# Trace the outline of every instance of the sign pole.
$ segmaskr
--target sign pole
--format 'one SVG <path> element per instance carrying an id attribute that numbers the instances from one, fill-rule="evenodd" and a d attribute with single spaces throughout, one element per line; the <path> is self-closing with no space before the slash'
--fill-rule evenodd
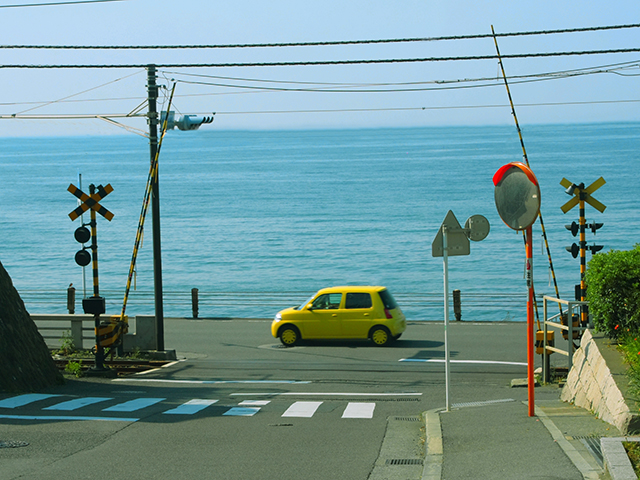
<path id="1" fill-rule="evenodd" d="M 450 381 L 450 361 L 448 339 L 449 307 L 449 301 L 448 292 L 449 288 L 448 275 L 448 237 L 446 225 L 442 225 L 442 245 L 443 249 L 444 291 L 444 331 L 445 353 L 445 373 L 446 395 L 446 411 L 450 412 L 450 397 L 449 393 Z"/>
<path id="2" fill-rule="evenodd" d="M 533 254 L 532 239 L 532 228 L 530 225 L 526 230 L 526 281 L 528 289 L 527 312 L 527 354 L 528 386 L 528 415 L 533 418 L 535 409 L 534 396 L 535 383 L 534 374 L 534 354 L 533 350 L 534 342 L 534 310 L 533 312 L 534 297 L 532 261 Z"/>
<path id="3" fill-rule="evenodd" d="M 526 282 L 528 290 L 527 305 L 527 354 L 528 400 L 528 414 L 531 418 L 535 415 L 534 392 L 535 385 L 534 374 L 534 310 L 533 269 L 532 226 L 540 214 L 540 191 L 539 184 L 534 174 L 525 164 L 513 162 L 502 166 L 496 173 L 493 178 L 496 207 L 500 216 L 507 226 L 517 231 L 523 231 L 525 236 L 526 264 Z"/>

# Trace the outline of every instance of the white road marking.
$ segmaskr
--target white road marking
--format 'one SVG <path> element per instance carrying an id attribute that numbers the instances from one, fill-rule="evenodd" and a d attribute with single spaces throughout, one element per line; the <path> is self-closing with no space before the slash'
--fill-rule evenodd
<path id="1" fill-rule="evenodd" d="M 101 411 L 126 412 L 130 412 L 142 409 L 160 402 L 167 399 L 165 398 L 139 398 L 116 405 L 104 409 Z"/>
<path id="2" fill-rule="evenodd" d="M 270 400 L 245 400 L 241 402 L 240 401 L 239 405 L 254 406 L 264 406 L 270 403 Z"/>
<path id="3" fill-rule="evenodd" d="M 193 399 L 173 409 L 162 412 L 165 414 L 172 414 L 191 415 L 196 413 L 217 402 L 219 400 L 199 399 Z"/>
<path id="4" fill-rule="evenodd" d="M 260 393 L 255 392 L 251 393 L 231 393 L 230 396 L 305 396 L 337 396 L 370 397 L 403 396 L 421 396 L 423 393 L 365 393 L 343 392 L 258 392 Z"/>
<path id="5" fill-rule="evenodd" d="M 0 415 L 0 419 L 32 420 L 37 420 L 50 421 L 54 420 L 65 421 L 89 420 L 100 421 L 112 421 L 135 422 L 139 420 L 139 418 L 104 417 L 78 416 L 45 416 L 23 415 Z"/>
<path id="6" fill-rule="evenodd" d="M 71 411 L 90 405 L 114 399 L 113 398 L 103 397 L 84 397 L 60 403 L 43 409 L 44 410 L 67 411 Z"/>
<path id="7" fill-rule="evenodd" d="M 360 403 L 350 402 L 347 406 L 343 413 L 342 418 L 372 418 L 376 404 L 374 403 Z"/>
<path id="8" fill-rule="evenodd" d="M 11 409 L 23 406 L 34 402 L 53 397 L 59 396 L 60 395 L 48 394 L 25 394 L 0 400 L 0 408 L 11 408 Z"/>
<path id="9" fill-rule="evenodd" d="M 225 412 L 222 416 L 251 416 L 255 415 L 259 410 L 260 412 L 260 407 L 233 407 Z"/>
<path id="10" fill-rule="evenodd" d="M 285 412 L 281 417 L 294 417 L 309 418 L 313 416 L 316 411 L 323 402 L 300 402 L 302 401 L 293 403 Z"/>
<path id="11" fill-rule="evenodd" d="M 163 383 L 186 384 L 308 384 L 312 382 L 308 381 L 282 380 L 179 380 L 157 379 L 124 378 L 119 378 L 111 380 L 115 382 L 150 382 Z"/>
<path id="12" fill-rule="evenodd" d="M 479 360 L 450 360 L 451 363 L 466 364 L 489 364 L 506 365 L 525 366 L 529 365 L 525 362 L 511 362 L 501 361 Z M 399 362 L 410 362 L 433 363 L 445 363 L 445 359 L 400 359 Z"/>

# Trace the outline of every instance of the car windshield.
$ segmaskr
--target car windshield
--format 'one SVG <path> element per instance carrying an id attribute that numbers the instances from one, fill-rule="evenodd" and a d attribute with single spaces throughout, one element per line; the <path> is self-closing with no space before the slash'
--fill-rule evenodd
<path id="1" fill-rule="evenodd" d="M 391 293 L 387 290 L 386 289 L 379 292 L 378 292 L 381 299 L 383 303 L 385 308 L 391 310 L 398 308 L 398 306 L 394 298 Z"/>
<path id="2" fill-rule="evenodd" d="M 304 302 L 296 307 L 295 306 L 295 310 L 301 310 L 315 298 L 316 294 L 315 293 Z"/>

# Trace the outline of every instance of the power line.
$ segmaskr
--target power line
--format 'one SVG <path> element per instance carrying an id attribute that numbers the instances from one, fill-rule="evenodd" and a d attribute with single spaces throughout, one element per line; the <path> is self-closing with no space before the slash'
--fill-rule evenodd
<path id="1" fill-rule="evenodd" d="M 354 65 L 379 64 L 436 62 L 463 61 L 497 60 L 499 56 L 493 54 L 487 55 L 442 57 L 404 58 L 380 59 L 341 60 L 266 62 L 203 63 L 189 63 L 175 64 L 155 63 L 156 68 L 191 68 L 268 67 L 311 66 Z M 149 64 L 51 64 L 47 65 L 5 64 L 0 65 L 0 69 L 120 69 L 147 68 Z M 500 55 L 504 59 L 542 58 L 576 56 L 629 53 L 640 53 L 640 48 L 625 48 L 619 49 L 530 53 Z"/>
<path id="2" fill-rule="evenodd" d="M 174 71 L 162 71 L 162 75 L 167 75 L 211 79 L 237 81 L 256 83 L 283 84 L 310 85 L 339 86 L 343 86 L 355 85 L 344 82 L 323 82 L 313 81 L 279 80 L 258 78 L 236 77 Z M 527 78 L 547 76 L 570 75 L 574 73 L 583 74 L 583 72 L 592 73 L 603 73 L 605 68 L 607 73 L 622 69 L 637 68 L 640 66 L 640 60 L 637 60 L 596 66 L 542 73 L 510 76 L 509 79 L 518 78 Z M 417 85 L 433 83 L 448 83 L 466 81 L 473 81 L 488 80 L 488 78 L 483 78 L 479 79 L 437 80 L 428 81 L 369 83 L 364 84 L 360 83 L 356 85 L 368 86 L 395 85 Z M 500 80 L 498 76 L 491 78 Z"/>
<path id="3" fill-rule="evenodd" d="M 39 49 L 122 50 L 150 50 L 173 49 L 225 49 L 248 48 L 295 47 L 322 46 L 358 45 L 367 44 L 404 43 L 456 40 L 481 39 L 485 38 L 504 37 L 541 35 L 588 32 L 635 28 L 640 28 L 640 24 L 617 25 L 549 30 L 544 30 L 517 32 L 476 34 L 452 36 L 384 39 L 329 41 L 240 44 L 168 45 L 94 45 L 90 46 L 82 45 L 0 45 L 0 49 Z M 86 0 L 71 3 L 94 3 L 98 1 L 123 1 L 121 0 Z"/>
<path id="4" fill-rule="evenodd" d="M 348 113 L 404 111 L 421 111 L 444 110 L 499 108 L 508 108 L 510 104 L 486 104 L 480 105 L 434 106 L 412 107 L 388 107 L 364 108 L 318 109 L 284 110 L 242 111 L 216 111 L 213 115 L 244 115 L 275 114 Z M 53 114 L 29 115 L 0 115 L 0 120 L 12 119 L 35 120 L 66 120 L 75 119 L 146 118 L 147 114 L 139 113 L 137 114 Z M 570 102 L 549 102 L 517 104 L 516 107 L 571 106 L 632 103 L 640 103 L 640 99 L 627 99 L 623 100 L 580 101 Z M 202 112 L 206 115 L 212 112 Z M 203 114 L 200 111 L 194 114 Z"/>
<path id="5" fill-rule="evenodd" d="M 418 82 L 383 83 L 361 84 L 348 84 L 299 82 L 318 86 L 301 88 L 283 87 L 256 85 L 230 84 L 212 82 L 181 80 L 176 81 L 184 84 L 234 88 L 248 90 L 286 92 L 342 93 L 390 93 L 481 88 L 501 85 L 499 78 L 485 78 L 446 80 L 441 80 Z M 623 67 L 609 68 L 600 67 L 588 69 L 562 71 L 537 74 L 519 75 L 511 77 L 511 83 L 516 84 L 529 83 L 588 75 L 607 73 L 612 73 L 624 76 L 636 76 L 634 75 L 624 75 L 616 70 L 624 68 L 638 68 L 638 62 L 627 64 Z M 278 83 L 275 81 L 264 81 L 270 83 Z M 283 84 L 291 83 L 284 80 Z M 417 86 L 419 85 L 431 85 L 429 86 Z M 258 80 L 248 80 L 256 82 Z"/>
<path id="6" fill-rule="evenodd" d="M 42 3 L 28 4 L 6 5 L 0 5 L 0 8 L 13 8 L 34 7 L 51 6 L 72 5 L 81 4 L 104 3 L 122 1 L 128 1 L 126 0 L 78 0 L 74 1 L 60 2 Z"/>
<path id="7" fill-rule="evenodd" d="M 189 77 L 219 79 L 257 83 L 276 84 L 285 85 L 289 84 L 317 86 L 316 88 L 301 89 L 279 88 L 207 82 L 196 82 L 170 79 L 179 83 L 245 89 L 250 89 L 254 91 L 205 93 L 175 95 L 182 98 L 189 97 L 227 95 L 245 93 L 256 93 L 255 91 L 302 91 L 336 93 L 372 93 L 438 90 L 456 88 L 479 88 L 496 86 L 496 83 L 485 83 L 478 85 L 464 85 L 464 84 L 484 82 L 496 82 L 497 78 L 473 78 L 406 82 L 360 83 L 355 84 L 332 82 L 319 82 L 230 77 L 212 75 L 181 73 L 183 72 L 162 72 L 160 73 Z M 592 74 L 611 73 L 626 76 L 636 76 L 640 74 L 622 74 L 619 70 L 636 69 L 640 68 L 640 61 L 635 61 L 601 65 L 587 68 L 510 76 L 511 83 L 524 83 L 533 81 L 552 80 Z M 73 98 L 80 95 L 117 82 L 137 74 L 137 72 L 66 97 L 52 101 L 0 102 L 0 106 L 36 105 L 36 108 L 52 104 L 139 100 L 143 97 L 92 98 L 80 99 Z M 400 88 L 394 89 L 364 90 L 364 88 L 391 86 L 414 86 L 416 85 L 434 85 L 438 87 L 404 89 Z M 30 109 L 15 113 L 22 117 Z M 339 90 L 338 87 L 345 88 L 352 86 L 352 90 Z M 333 88 L 323 89 L 319 86 L 328 86 Z"/>
<path id="8" fill-rule="evenodd" d="M 297 110 L 284 110 L 280 111 L 276 110 L 266 111 L 217 111 L 214 115 L 244 115 L 267 114 L 288 114 L 311 113 L 338 113 L 361 112 L 400 111 L 450 110 L 465 109 L 504 108 L 508 108 L 510 104 L 486 104 L 484 105 L 435 106 L 423 107 L 390 107 L 368 108 L 321 109 Z M 522 107 L 562 106 L 583 105 L 614 104 L 627 103 L 640 103 L 640 99 L 628 99 L 626 100 L 579 101 L 573 102 L 550 102 L 519 104 L 515 106 Z"/>

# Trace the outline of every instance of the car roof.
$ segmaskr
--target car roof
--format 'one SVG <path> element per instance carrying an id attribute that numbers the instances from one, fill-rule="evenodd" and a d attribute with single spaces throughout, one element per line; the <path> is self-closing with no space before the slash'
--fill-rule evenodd
<path id="1" fill-rule="evenodd" d="M 321 289 L 318 293 L 336 293 L 367 292 L 377 292 L 387 289 L 383 286 L 348 285 L 350 286 L 338 286 Z"/>

